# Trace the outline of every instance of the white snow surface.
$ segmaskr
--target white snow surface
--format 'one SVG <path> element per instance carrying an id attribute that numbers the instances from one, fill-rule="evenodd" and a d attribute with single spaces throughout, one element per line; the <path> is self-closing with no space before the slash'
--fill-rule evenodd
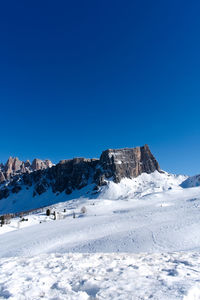
<path id="1" fill-rule="evenodd" d="M 5 258 L 0 260 L 0 299 L 21 300 L 37 300 L 41 299 L 62 300 L 98 300 L 112 299 L 119 300 L 142 300 L 146 299 L 163 300 L 172 300 L 176 299 L 191 300 L 195 300 L 200 299 L 200 284 L 199 280 L 200 268 L 200 260 L 199 253 L 185 253 L 159 254 L 125 254 L 121 253 L 103 254 L 98 253 L 94 254 L 85 254 L 71 253 L 69 254 L 60 254 L 42 255 L 29 258 L 22 257 L 14 258 Z"/>
<path id="2" fill-rule="evenodd" d="M 165 173 L 154 172 L 153 174 L 143 174 L 135 179 L 123 179 L 119 185 L 109 181 L 108 186 L 104 187 L 99 197 L 95 199 L 87 198 L 80 198 L 58 203 L 50 207 L 51 211 L 58 212 L 59 220 L 53 221 L 53 216 L 47 217 L 45 213 L 47 208 L 23 217 L 29 221 L 19 222 L 20 218 L 11 219 L 11 223 L 0 228 L 1 243 L 0 252 L 0 257 L 21 256 L 29 256 L 47 253 L 53 253 L 57 252 L 61 253 L 72 252 L 88 253 L 101 252 L 128 252 L 135 253 L 146 252 L 150 253 L 176 251 L 187 251 L 200 249 L 200 236 L 199 232 L 200 224 L 200 187 L 189 188 L 185 189 L 180 187 L 180 183 L 185 180 L 185 176 L 176 176 Z M 81 213 L 81 209 L 84 205 L 88 211 L 85 214 Z M 73 211 L 77 216 L 73 219 Z"/>
<path id="3" fill-rule="evenodd" d="M 26 216 L 29 221 L 19 222 L 20 218 L 12 219 L 10 224 L 0 227 L 0 299 L 30 300 L 35 299 L 128 299 L 173 299 L 195 300 L 200 298 L 200 186 L 184 188 L 182 184 L 187 178 L 186 176 L 177 176 L 166 173 L 155 172 L 151 174 L 143 174 L 135 179 L 124 179 L 118 185 L 110 181 L 107 186 L 103 187 L 96 198 L 79 198 L 71 200 L 66 199 L 64 193 L 57 196 L 60 203 L 49 206 L 51 210 L 58 212 L 59 219 L 54 221 L 52 216 L 46 216 L 44 209 Z M 84 205 L 87 211 L 85 214 L 80 211 Z M 50 203 L 54 204 L 55 200 L 45 198 Z M 72 218 L 74 212 L 77 218 Z"/>
<path id="4" fill-rule="evenodd" d="M 191 177 L 190 177 L 185 180 L 181 185 L 182 187 L 186 188 L 191 187 L 200 186 L 200 175 L 196 175 Z"/>
<path id="5" fill-rule="evenodd" d="M 126 178 L 122 179 L 118 185 L 112 181 L 108 181 L 108 185 L 102 188 L 99 198 L 110 199 L 118 199 L 141 198 L 146 195 L 153 193 L 166 191 L 173 188 L 179 188 L 179 185 L 189 177 L 182 175 L 176 175 L 170 174 L 166 172 L 160 173 L 156 171 L 150 174 L 144 173 L 136 178 L 132 179 Z"/>

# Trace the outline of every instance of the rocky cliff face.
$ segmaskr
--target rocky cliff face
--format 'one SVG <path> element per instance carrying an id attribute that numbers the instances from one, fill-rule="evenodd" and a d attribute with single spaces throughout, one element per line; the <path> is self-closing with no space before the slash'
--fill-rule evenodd
<path id="1" fill-rule="evenodd" d="M 149 173 L 160 170 L 158 163 L 152 154 L 147 144 L 142 147 L 118 149 L 109 149 L 102 152 L 100 159 L 93 159 L 77 158 L 61 161 L 55 166 L 49 161 L 34 160 L 32 164 L 28 161 L 24 163 L 14 158 L 10 158 L 4 167 L 1 169 L 0 178 L 7 181 L 6 185 L 2 184 L 0 188 L 0 199 L 8 197 L 10 194 L 20 192 L 24 187 L 29 190 L 29 187 L 33 186 L 33 197 L 44 193 L 50 188 L 55 194 L 63 192 L 70 194 L 76 189 L 80 190 L 81 189 L 89 184 L 93 184 L 93 190 L 96 191 L 103 185 L 107 185 L 107 180 L 112 180 L 117 183 L 124 177 L 133 178 L 144 172 Z"/>
<path id="2" fill-rule="evenodd" d="M 52 167 L 53 164 L 49 160 L 45 160 L 43 161 L 39 159 L 34 159 L 32 163 L 32 165 L 29 160 L 25 161 L 26 162 L 21 161 L 16 157 L 9 157 L 9 158 L 5 165 L 1 164 L 0 165 L 0 183 L 4 183 L 3 182 L 12 180 L 16 175 L 20 175 L 24 173 L 28 173 L 42 169 L 46 169 L 47 168 Z"/>
<path id="3" fill-rule="evenodd" d="M 146 146 L 133 148 L 115 149 L 109 149 L 103 152 L 100 158 L 100 164 L 104 171 L 105 176 L 108 178 L 113 176 L 114 182 L 120 182 L 121 179 L 125 177 L 132 178 L 136 177 L 143 173 L 151 173 L 157 170 L 161 170 L 158 163 L 152 154 L 147 144 Z"/>

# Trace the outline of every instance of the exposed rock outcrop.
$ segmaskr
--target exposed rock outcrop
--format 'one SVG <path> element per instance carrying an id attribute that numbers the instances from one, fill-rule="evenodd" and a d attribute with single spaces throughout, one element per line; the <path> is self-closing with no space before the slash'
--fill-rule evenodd
<path id="1" fill-rule="evenodd" d="M 43 161 L 36 158 L 31 165 L 29 161 L 25 162 L 25 163 L 10 157 L 5 167 L 6 173 L 2 173 L 6 179 L 10 178 L 10 181 L 6 187 L 2 186 L 0 198 L 8 197 L 9 193 L 18 193 L 23 185 L 27 186 L 27 190 L 30 186 L 34 186 L 33 196 L 40 195 L 51 189 L 55 194 L 64 192 L 68 195 L 71 194 L 73 190 L 79 190 L 91 183 L 94 185 L 94 190 L 98 190 L 100 186 L 107 184 L 107 180 L 112 180 L 117 183 L 124 177 L 132 178 L 136 177 L 144 172 L 151 173 L 155 171 L 155 170 L 160 171 L 159 165 L 149 149 L 148 145 L 141 147 L 117 149 L 109 149 L 102 152 L 100 159 L 94 159 L 76 158 L 68 160 L 62 160 L 55 166 L 48 160 Z"/>
<path id="2" fill-rule="evenodd" d="M 16 157 L 9 157 L 9 158 L 5 165 L 1 164 L 0 167 L 0 183 L 4 183 L 3 182 L 12 180 L 16 175 L 20 175 L 24 173 L 30 173 L 41 169 L 45 169 L 53 166 L 52 162 L 49 160 L 44 160 L 34 159 L 32 163 L 32 165 L 29 160 L 28 160 L 24 162 L 20 160 Z"/>
<path id="3" fill-rule="evenodd" d="M 35 171 L 45 169 L 53 166 L 52 162 L 49 160 L 44 160 L 44 161 L 40 159 L 37 159 L 37 158 L 33 160 L 31 167 L 33 171 Z"/>
<path id="4" fill-rule="evenodd" d="M 103 152 L 100 158 L 100 164 L 104 171 L 104 175 L 108 178 L 113 176 L 113 180 L 116 182 L 120 182 L 121 179 L 125 177 L 132 178 L 136 177 L 143 173 L 151 173 L 157 170 L 161 170 L 158 163 L 152 154 L 147 144 L 146 146 L 133 148 L 115 149 L 109 149 Z"/>
<path id="5" fill-rule="evenodd" d="M 5 182 L 5 180 L 6 180 L 3 172 L 1 170 L 0 173 L 0 183 Z"/>

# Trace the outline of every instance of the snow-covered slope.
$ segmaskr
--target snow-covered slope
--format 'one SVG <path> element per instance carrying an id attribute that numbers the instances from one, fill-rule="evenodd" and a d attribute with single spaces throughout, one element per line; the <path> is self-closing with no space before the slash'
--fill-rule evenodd
<path id="1" fill-rule="evenodd" d="M 144 197 L 144 196 L 152 193 L 156 193 L 166 191 L 172 189 L 180 189 L 180 184 L 187 179 L 187 176 L 170 174 L 164 171 L 161 173 L 157 171 L 150 174 L 144 173 L 133 179 L 123 178 L 119 184 L 117 184 L 112 181 L 108 181 L 108 184 L 102 188 L 100 193 L 99 198 L 112 199 L 140 198 Z"/>
<path id="2" fill-rule="evenodd" d="M 188 178 L 184 181 L 182 182 L 181 186 L 185 188 L 200 186 L 200 175 L 195 175 L 197 176 L 193 176 Z"/>
<path id="3" fill-rule="evenodd" d="M 43 253 L 66 252 L 149 252 L 178 251 L 196 249 L 200 249 L 200 237 L 199 233 L 200 223 L 200 187 L 184 189 L 178 185 L 183 178 L 169 175 L 165 173 L 161 174 L 156 173 L 151 175 L 141 175 L 137 182 L 134 180 L 136 186 L 130 189 L 130 182 L 126 180 L 118 185 L 112 186 L 112 182 L 102 193 L 102 198 L 80 198 L 71 200 L 54 205 L 51 209 L 60 213 L 62 220 L 52 221 L 53 217 L 46 217 L 45 211 L 27 216 L 28 221 L 24 222 L 20 222 L 20 229 L 18 229 L 18 223 L 19 219 L 12 220 L 10 225 L 6 225 L 0 228 L 1 238 L 2 245 L 0 249 L 0 256 L 16 256 L 33 255 Z M 88 213 L 84 214 L 80 213 L 83 204 L 86 208 Z M 120 199 L 120 193 L 123 191 L 125 197 Z M 73 212 L 76 212 L 76 219 L 72 218 Z M 162 185 L 158 181 L 163 177 Z M 146 191 L 142 187 L 143 183 L 146 187 Z M 6 234 L 2 234 L 9 231 L 13 231 Z"/>
<path id="4" fill-rule="evenodd" d="M 200 270 L 200 237 L 199 233 L 200 223 L 200 187 L 184 188 L 180 185 L 187 177 L 155 172 L 149 175 L 143 174 L 135 179 L 123 179 L 118 185 L 110 181 L 107 186 L 103 186 L 95 196 L 91 194 L 92 187 L 86 187 L 84 199 L 78 191 L 76 200 L 63 193 L 56 196 L 49 193 L 47 199 L 42 195 L 33 200 L 41 204 L 49 203 L 51 211 L 56 211 L 60 217 L 53 221 L 53 215 L 47 216 L 44 209 L 23 217 L 28 221 L 20 222 L 20 218 L 11 219 L 11 223 L 0 228 L 0 299 L 22 300 L 45 299 L 77 299 L 84 300 L 99 299 L 142 300 L 140 299 L 169 300 L 181 299 L 186 300 L 195 300 L 200 299 L 200 286 L 199 282 Z M 10 202 L 10 209 L 20 208 L 21 199 L 16 198 Z M 33 205 L 26 194 L 27 207 Z M 82 206 L 86 207 L 86 213 L 81 212 Z"/>
<path id="5" fill-rule="evenodd" d="M 0 214 L 11 213 L 26 211 L 46 206 L 79 198 L 92 198 L 110 199 L 117 200 L 115 199 L 136 198 L 140 198 L 148 194 L 165 191 L 171 189 L 182 189 L 178 186 L 188 177 L 181 175 L 175 175 L 164 172 L 162 173 L 156 171 L 150 174 L 144 173 L 136 178 L 134 179 L 123 178 L 119 184 L 117 184 L 112 181 L 107 181 L 107 185 L 100 188 L 99 192 L 93 191 L 94 184 L 90 184 L 83 188 L 79 190 L 75 190 L 72 194 L 68 195 L 65 192 L 57 194 L 53 193 L 51 188 L 48 189 L 48 191 L 40 195 L 36 195 L 35 197 L 32 197 L 34 187 L 22 187 L 22 191 L 17 194 L 13 194 L 6 198 L 0 200 Z"/>
<path id="6" fill-rule="evenodd" d="M 32 197 L 34 187 L 31 187 L 27 190 L 24 186 L 21 192 L 17 194 L 13 194 L 7 198 L 1 199 L 0 202 L 0 215 L 3 214 L 20 212 L 27 211 L 47 206 L 62 202 L 68 201 L 72 199 L 76 199 L 82 197 L 87 197 L 92 194 L 93 185 L 91 184 L 80 190 L 75 190 L 71 195 L 67 195 L 65 192 L 58 194 L 60 193 L 54 194 L 50 188 L 44 193 L 40 195 L 36 195 L 35 197 Z"/>

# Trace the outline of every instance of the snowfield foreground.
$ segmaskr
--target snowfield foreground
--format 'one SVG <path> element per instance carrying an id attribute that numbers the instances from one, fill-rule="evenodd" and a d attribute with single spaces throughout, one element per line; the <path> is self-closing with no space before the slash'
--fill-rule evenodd
<path id="1" fill-rule="evenodd" d="M 103 188 L 97 198 L 80 198 L 64 202 L 65 195 L 58 196 L 60 203 L 51 206 L 51 211 L 56 211 L 60 216 L 59 220 L 54 221 L 52 215 L 47 217 L 44 210 L 24 217 L 29 220 L 20 223 L 20 218 L 12 219 L 10 224 L 0 227 L 0 299 L 36 299 L 123 299 L 162 299 L 200 299 L 200 186 L 191 187 L 191 180 L 187 188 L 182 184 L 187 178 L 183 176 L 176 176 L 165 173 L 155 172 L 149 175 L 143 174 L 134 180 L 126 179 L 122 180 L 120 184 L 109 182 L 108 186 Z M 82 206 L 86 207 L 86 213 L 81 212 Z M 14 202 L 15 208 L 18 202 Z M 74 212 L 76 217 L 72 218 Z M 55 201 L 50 199 L 50 203 Z"/>
<path id="2" fill-rule="evenodd" d="M 40 299 L 63 300 L 76 299 L 85 300 L 97 299 L 136 300 L 147 299 L 166 300 L 181 299 L 188 300 L 195 299 L 200 299 L 200 261 L 199 254 L 193 253 L 151 254 L 81 254 L 60 254 L 42 255 L 30 258 L 14 258 L 2 259 L 0 263 L 0 299 L 25 300 L 36 300 Z"/>

